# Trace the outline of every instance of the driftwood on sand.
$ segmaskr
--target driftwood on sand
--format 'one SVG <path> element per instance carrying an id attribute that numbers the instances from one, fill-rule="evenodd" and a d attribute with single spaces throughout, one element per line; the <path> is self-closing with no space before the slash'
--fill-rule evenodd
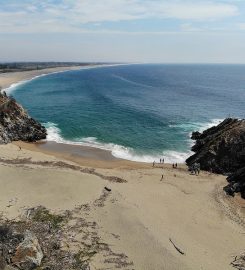
<path id="1" fill-rule="evenodd" d="M 169 240 L 171 242 L 174 247 L 180 254 L 185 255 L 185 253 L 179 248 L 178 248 L 172 240 L 170 237 Z"/>

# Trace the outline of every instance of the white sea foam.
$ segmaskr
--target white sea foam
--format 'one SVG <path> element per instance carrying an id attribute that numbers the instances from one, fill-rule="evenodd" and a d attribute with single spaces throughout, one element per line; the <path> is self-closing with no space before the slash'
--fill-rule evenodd
<path id="1" fill-rule="evenodd" d="M 209 122 L 200 123 L 196 122 L 191 122 L 179 124 L 170 124 L 169 127 L 172 128 L 180 128 L 186 131 L 192 132 L 195 131 L 203 132 L 205 130 L 209 128 L 217 125 L 223 121 L 225 119 L 213 119 Z"/>
<path id="2" fill-rule="evenodd" d="M 161 154 L 141 155 L 137 153 L 131 148 L 111 143 L 103 143 L 99 141 L 94 137 L 89 137 L 78 139 L 72 141 L 64 139 L 62 136 L 61 131 L 56 124 L 49 122 L 44 124 L 47 129 L 48 134 L 47 137 L 47 141 L 53 141 L 59 143 L 86 146 L 93 147 L 105 150 L 110 151 L 114 157 L 133 161 L 144 162 L 150 162 L 157 161 L 164 156 L 165 162 L 170 163 L 176 162 L 180 163 L 184 163 L 186 159 L 193 153 L 190 151 L 186 152 L 170 151 L 163 151 Z"/>
<path id="3" fill-rule="evenodd" d="M 97 140 L 97 138 L 93 137 L 79 138 L 75 140 L 71 141 L 69 140 L 65 140 L 62 136 L 61 131 L 58 127 L 58 125 L 50 122 L 44 124 L 47 129 L 48 134 L 47 141 L 53 141 L 59 143 L 69 144 L 73 145 L 77 145 L 93 147 L 109 151 L 117 158 L 119 158 L 133 161 L 144 162 L 150 162 L 157 161 L 164 156 L 165 162 L 170 163 L 178 162 L 179 163 L 184 163 L 189 156 L 194 153 L 190 150 L 186 152 L 170 151 L 164 151 L 160 154 L 142 155 L 138 154 L 131 148 L 111 143 L 103 143 Z M 190 130 L 192 127 L 194 132 L 196 130 L 201 132 L 208 128 L 219 124 L 223 119 L 214 119 L 207 123 L 190 123 L 178 125 L 179 127 Z M 193 145 L 193 141 L 190 140 L 190 147 Z"/>
<path id="4" fill-rule="evenodd" d="M 10 94 L 20 86 L 31 81 L 40 77 L 48 75 L 49 74 L 43 74 L 39 75 L 27 80 L 23 80 L 19 82 L 11 84 L 10 86 L 4 89 L 1 90 L 4 91 L 9 95 Z"/>
<path id="5" fill-rule="evenodd" d="M 210 122 L 202 124 L 198 131 L 200 132 L 204 132 L 203 131 L 214 126 L 216 126 L 221 123 L 224 119 L 212 119 Z"/>
<path id="6" fill-rule="evenodd" d="M 53 141 L 59 143 L 65 143 L 65 141 L 62 137 L 61 135 L 61 131 L 58 127 L 58 125 L 51 122 L 48 122 L 43 125 L 46 127 L 47 131 L 47 141 Z"/>

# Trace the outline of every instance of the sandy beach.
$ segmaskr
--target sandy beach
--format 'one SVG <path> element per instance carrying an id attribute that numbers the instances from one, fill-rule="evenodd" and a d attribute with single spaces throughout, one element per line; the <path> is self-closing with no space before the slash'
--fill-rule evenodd
<path id="1" fill-rule="evenodd" d="M 202 171 L 199 176 L 191 175 L 185 165 L 179 165 L 177 169 L 173 169 L 171 164 L 157 164 L 154 168 L 152 164 L 132 162 L 114 158 L 109 152 L 88 147 L 64 145 L 53 143 L 45 143 L 29 144 L 21 142 L 14 143 L 0 146 L 0 211 L 3 219 L 14 220 L 20 220 L 27 210 L 39 206 L 44 206 L 53 213 L 62 213 L 69 211 L 70 219 L 64 226 L 64 233 L 62 237 L 62 249 L 67 249 L 71 252 L 77 252 L 83 248 L 86 241 L 93 247 L 95 241 L 102 243 L 106 248 L 97 250 L 90 259 L 90 269 L 104 269 L 171 270 L 184 269 L 195 270 L 234 269 L 231 264 L 235 256 L 244 252 L 245 219 L 245 202 L 238 197 L 232 198 L 225 195 L 223 190 L 226 180 L 224 176 L 207 173 Z M 4 74 L 0 75 L 0 86 L 6 87 L 21 80 L 29 79 L 45 71 L 38 71 Z"/>
<path id="2" fill-rule="evenodd" d="M 88 158 L 78 157 L 72 162 L 68 160 L 61 153 L 45 154 L 40 151 L 29 150 L 22 142 L 21 149 L 16 144 L 0 145 L 1 159 L 0 169 L 1 173 L 1 199 L 0 210 L 5 218 L 18 219 L 25 209 L 42 205 L 54 212 L 61 212 L 67 210 L 74 211 L 77 218 L 84 216 L 84 212 L 76 209 L 81 209 L 83 205 L 87 205 L 86 219 L 97 223 L 96 232 L 102 240 L 110 246 L 116 254 L 125 254 L 127 261 L 127 267 L 120 267 L 125 269 L 233 269 L 230 264 L 234 256 L 241 253 L 244 249 L 245 203 L 241 203 L 238 198 L 229 198 L 223 193 L 222 188 L 226 182 L 225 177 L 204 172 L 197 176 L 191 175 L 183 164 L 177 169 L 172 169 L 170 164 L 160 165 L 153 168 L 151 164 L 139 164 L 127 161 L 117 161 L 112 168 L 109 164 L 114 161 L 105 159 L 97 168 L 98 161 Z M 115 269 L 112 263 L 109 268 L 105 258 L 110 255 L 101 253 L 93 257 L 91 264 L 95 269 Z M 79 232 L 74 231 L 78 240 L 74 249 L 79 249 Z M 171 241 L 183 251 L 184 255 L 180 254 L 173 245 Z M 104 186 L 110 187 L 111 192 L 104 193 Z M 112 179 L 123 179 L 122 183 Z M 77 170 L 77 164 L 83 171 Z M 164 179 L 160 182 L 162 174 Z M 35 147 L 29 145 L 29 149 Z"/>
<path id="3" fill-rule="evenodd" d="M 10 87 L 12 84 L 19 83 L 19 82 L 29 80 L 37 76 L 39 76 L 43 74 L 48 74 L 56 72 L 64 71 L 69 70 L 77 70 L 83 68 L 80 66 L 75 66 L 67 67 L 48 68 L 39 70 L 24 71 L 18 72 L 0 73 L 0 85 L 2 88 L 3 89 Z"/>

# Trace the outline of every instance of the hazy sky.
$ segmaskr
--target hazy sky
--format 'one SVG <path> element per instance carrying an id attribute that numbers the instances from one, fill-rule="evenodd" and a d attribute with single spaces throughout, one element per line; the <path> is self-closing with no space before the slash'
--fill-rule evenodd
<path id="1" fill-rule="evenodd" d="M 168 62 L 230 63 L 245 63 L 245 0 L 212 0 L 208 1 L 190 0 L 0 0 L 0 61 L 93 61 Z"/>

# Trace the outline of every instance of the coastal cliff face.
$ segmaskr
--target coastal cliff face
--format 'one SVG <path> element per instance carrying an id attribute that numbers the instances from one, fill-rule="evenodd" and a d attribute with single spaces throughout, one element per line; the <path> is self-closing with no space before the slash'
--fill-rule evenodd
<path id="1" fill-rule="evenodd" d="M 46 139 L 46 129 L 39 123 L 28 115 L 21 105 L 18 104 L 12 97 L 8 97 L 5 93 L 0 93 L 0 144 L 8 143 L 12 141 L 22 140 L 23 141 L 33 142 L 42 139 Z"/>
<path id="2" fill-rule="evenodd" d="M 232 195 L 236 192 L 241 192 L 241 196 L 245 198 L 245 120 L 241 120 L 228 118 L 217 126 L 207 129 L 203 133 L 193 132 L 192 137 L 196 142 L 192 149 L 196 153 L 186 160 L 187 165 L 190 166 L 195 163 L 200 163 L 201 169 L 223 174 L 228 175 L 227 179 L 230 184 L 223 189 L 229 194 Z"/>

